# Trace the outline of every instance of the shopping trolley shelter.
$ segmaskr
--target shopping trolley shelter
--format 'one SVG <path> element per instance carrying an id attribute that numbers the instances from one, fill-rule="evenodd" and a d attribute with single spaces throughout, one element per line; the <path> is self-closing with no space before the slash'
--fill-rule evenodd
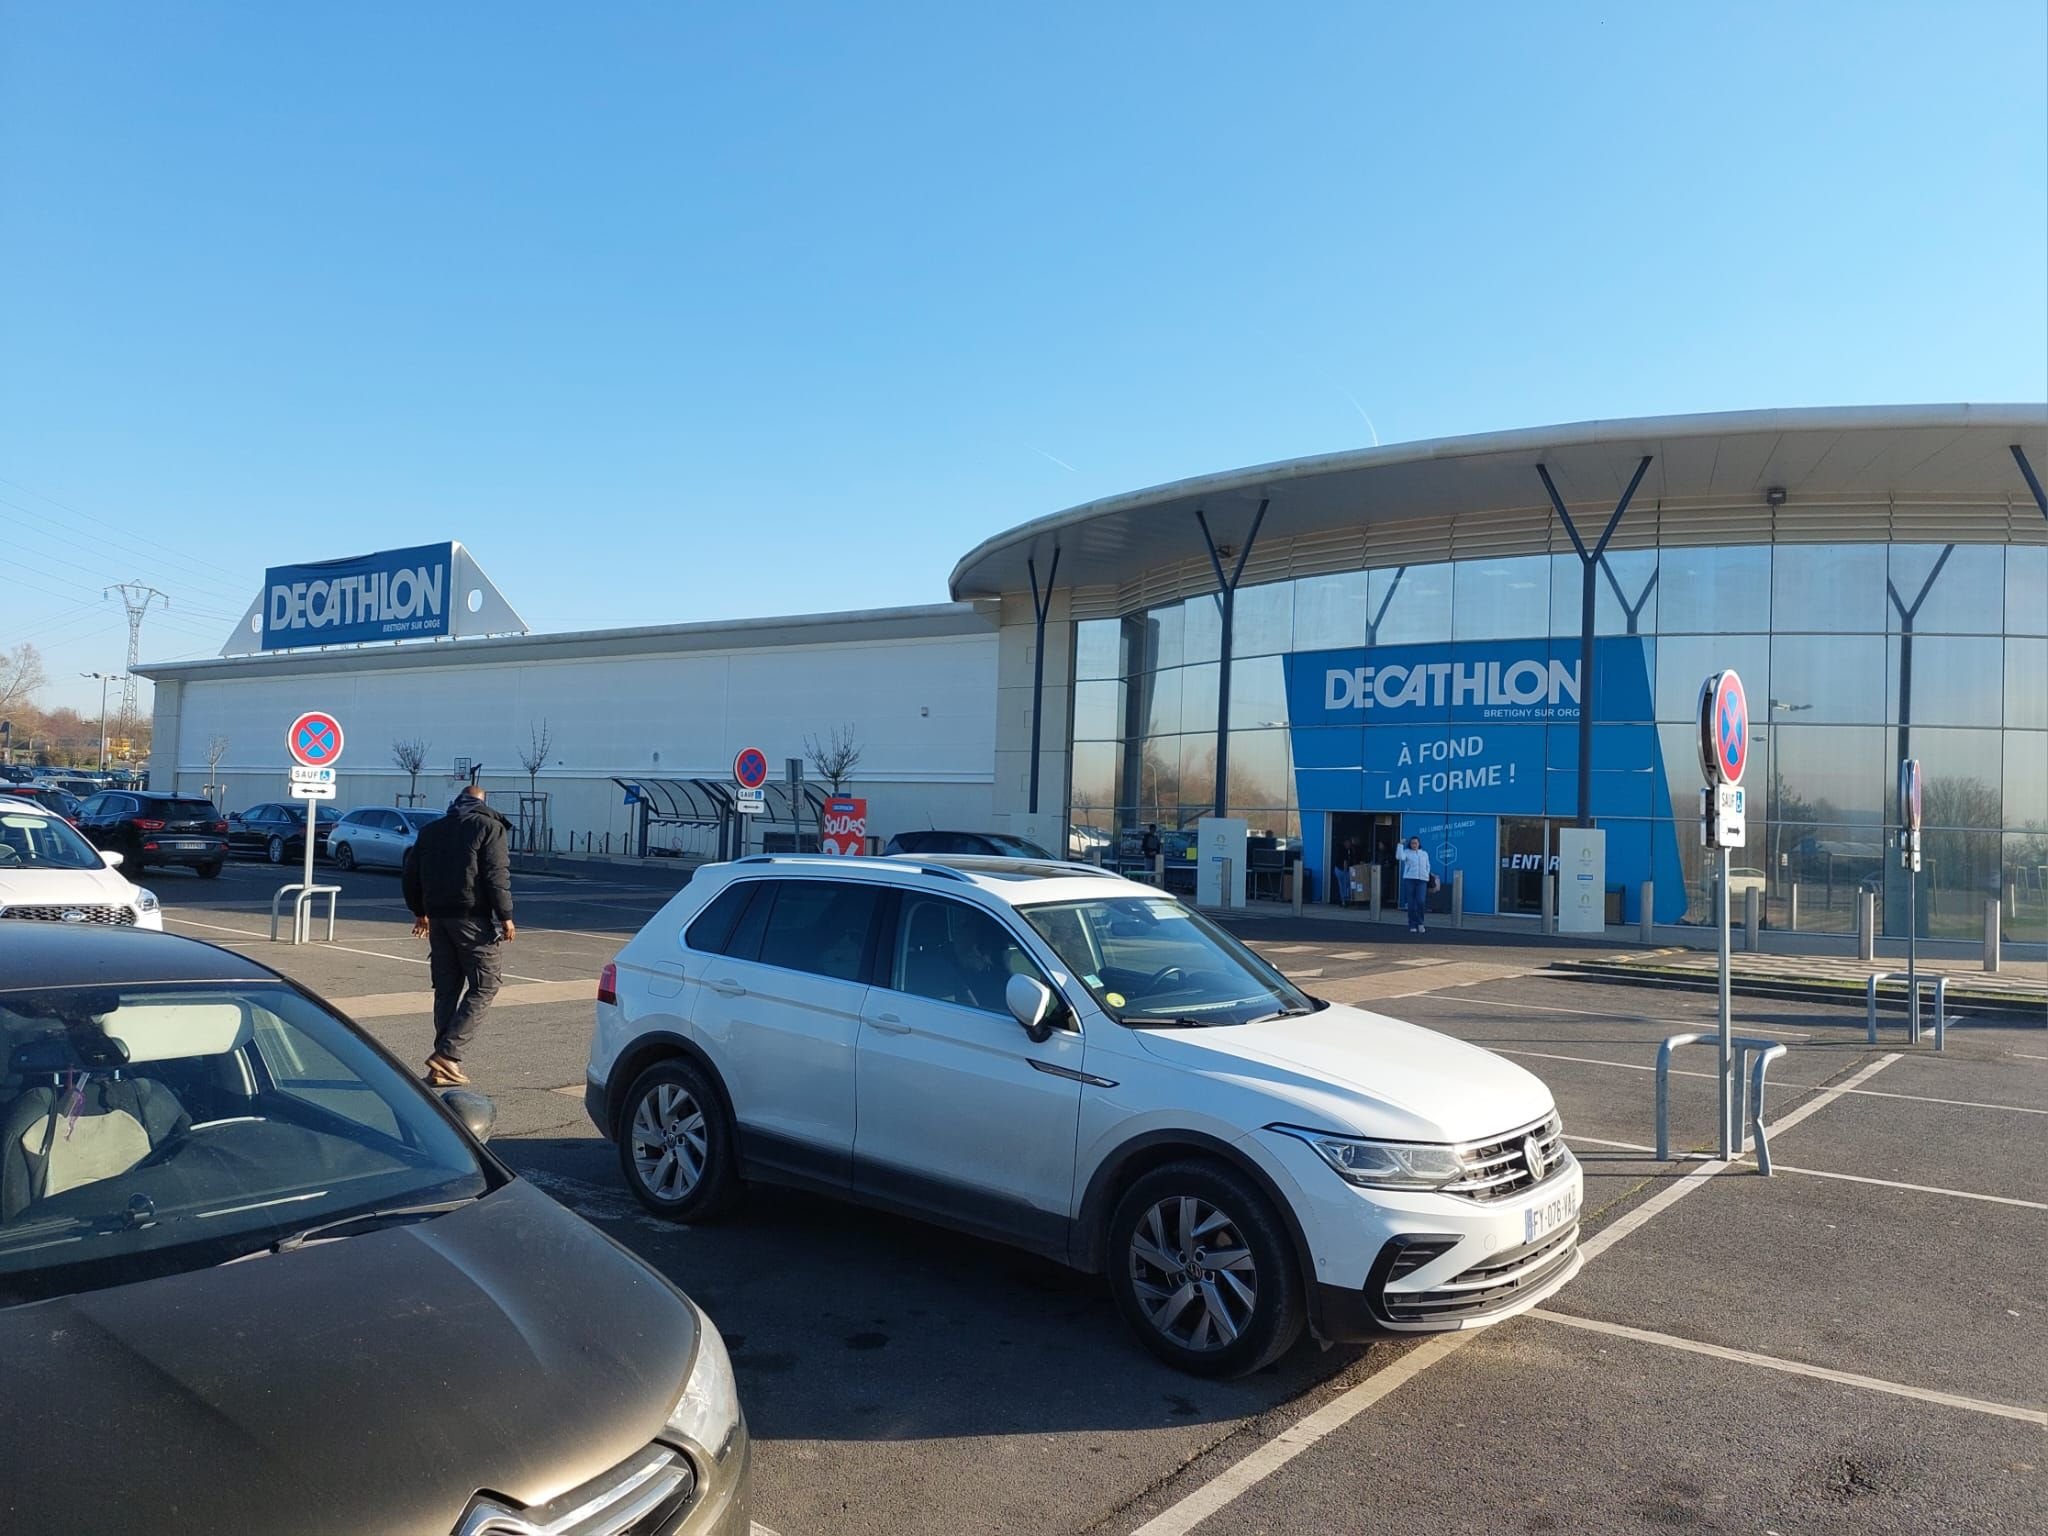
<path id="1" fill-rule="evenodd" d="M 501 1111 L 493 1150 L 688 1288 L 726 1331 L 757 1446 L 756 1518 L 775 1532 L 1086 1531 L 1148 1536 L 1253 1531 L 2040 1531 L 2048 1526 L 2048 1199 L 2038 1172 L 2048 1143 L 2048 1010 L 2020 999 L 1991 1009 L 1952 995 L 1944 1045 L 1908 1042 L 1902 1008 L 1887 998 L 1872 1045 L 1860 996 L 1837 1003 L 1736 998 L 1736 1031 L 1788 1047 L 1770 1066 L 1763 1114 L 1774 1172 L 1715 1161 L 1713 1051 L 1676 1050 L 1670 1080 L 1671 1159 L 1655 1158 L 1654 1068 L 1662 1039 L 1713 1027 L 1713 995 L 1583 979 L 1549 968 L 1561 951 L 1493 932 L 1407 937 L 1333 921 L 1238 919 L 1240 934 L 1313 993 L 1394 1014 L 1502 1052 L 1549 1083 L 1586 1176 L 1582 1274 L 1537 1311 L 1483 1330 L 1320 1350 L 1310 1343 L 1243 1381 L 1209 1382 L 1174 1374 L 1131 1343 L 1101 1282 L 993 1245 L 804 1195 L 758 1190 L 729 1223 L 674 1227 L 639 1209 L 583 1114 L 581 1074 L 596 973 L 668 894 L 621 876 L 565 879 L 523 878 L 520 932 L 477 1074 Z M 346 873 L 335 944 L 273 947 L 261 935 L 266 876 L 245 865 L 215 884 L 165 884 L 168 927 L 255 953 L 315 987 L 400 1050 L 416 1055 L 426 1024 L 422 966 L 389 875 Z"/>

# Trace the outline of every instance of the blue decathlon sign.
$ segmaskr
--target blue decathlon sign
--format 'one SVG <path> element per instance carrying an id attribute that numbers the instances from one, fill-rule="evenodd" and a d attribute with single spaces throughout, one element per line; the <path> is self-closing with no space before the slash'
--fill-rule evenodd
<path id="1" fill-rule="evenodd" d="M 261 649 L 267 650 L 449 635 L 451 628 L 455 545 L 443 543 L 316 563 L 274 567 L 266 572 L 261 610 Z"/>

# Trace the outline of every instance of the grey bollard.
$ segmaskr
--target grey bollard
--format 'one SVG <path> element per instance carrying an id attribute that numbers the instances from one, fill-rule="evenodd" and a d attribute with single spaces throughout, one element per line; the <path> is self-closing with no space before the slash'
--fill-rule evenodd
<path id="1" fill-rule="evenodd" d="M 1369 919 L 1375 923 L 1379 921 L 1381 916 L 1382 888 L 1381 873 L 1377 866 L 1364 866 L 1368 872 L 1366 883 L 1368 897 Z"/>
<path id="2" fill-rule="evenodd" d="M 1983 968 L 1986 973 L 1998 973 L 2001 966 L 2001 904 L 1997 898 L 1988 898 L 1985 903 Z"/>
<path id="3" fill-rule="evenodd" d="M 1554 878 L 1547 871 L 1541 877 L 1541 932 L 1546 936 L 1554 935 L 1557 931 L 1556 922 L 1556 894 Z"/>
<path id="4" fill-rule="evenodd" d="M 1166 885 L 1165 870 L 1165 855 L 1163 850 L 1153 856 L 1152 883 L 1158 888 L 1164 891 Z"/>
<path id="5" fill-rule="evenodd" d="M 1464 914 L 1464 871 L 1459 869 L 1452 872 L 1450 892 L 1450 926 L 1454 929 L 1462 929 Z"/>
<path id="6" fill-rule="evenodd" d="M 1304 892 L 1308 871 L 1305 861 L 1297 860 L 1291 868 L 1292 904 L 1293 915 L 1298 918 L 1303 915 L 1304 905 Z"/>
<path id="7" fill-rule="evenodd" d="M 1788 930 L 1797 933 L 1799 925 L 1799 885 L 1795 882 L 1788 887 Z"/>
<path id="8" fill-rule="evenodd" d="M 1762 893 L 1756 886 L 1745 888 L 1743 921 L 1745 949 L 1751 953 L 1759 949 L 1759 936 L 1761 901 Z"/>
<path id="9" fill-rule="evenodd" d="M 1646 946 L 1654 943 L 1654 881 L 1644 880 L 1640 885 L 1639 904 L 1640 942 Z"/>
<path id="10" fill-rule="evenodd" d="M 1860 961 L 1867 963 L 1875 962 L 1876 923 L 1875 925 L 1876 896 L 1874 891 L 1861 890 L 1858 899 L 1858 948 Z"/>

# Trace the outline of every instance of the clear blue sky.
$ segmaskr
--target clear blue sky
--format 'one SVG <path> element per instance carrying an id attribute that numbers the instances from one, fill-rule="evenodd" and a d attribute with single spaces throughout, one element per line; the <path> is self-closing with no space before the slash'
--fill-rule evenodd
<path id="1" fill-rule="evenodd" d="M 2041 0 L 1965 4 L 1108 6 L 532 4 L 205 5 L 0 0 L 0 526 L 21 532 L 0 557 L 0 644 L 37 640 L 59 680 L 46 702 L 97 702 L 78 670 L 120 668 L 126 628 L 101 587 L 140 574 L 173 596 L 145 628 L 146 657 L 212 653 L 271 564 L 460 537 L 538 629 L 658 622 L 940 600 L 954 559 L 988 532 L 1095 496 L 1245 463 L 1387 441 L 1606 416 L 1802 404 L 2040 399 L 2048 393 L 2048 32 Z"/>

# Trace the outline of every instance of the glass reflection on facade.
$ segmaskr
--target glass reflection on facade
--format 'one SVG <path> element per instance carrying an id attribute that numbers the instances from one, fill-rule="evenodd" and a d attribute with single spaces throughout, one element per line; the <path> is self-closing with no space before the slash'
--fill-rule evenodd
<path id="1" fill-rule="evenodd" d="M 1887 933 L 1903 924 L 1903 884 L 1886 846 L 1896 831 L 1896 764 L 1902 746 L 1923 761 L 1927 785 L 1923 919 L 1930 933 L 1981 931 L 1983 897 L 2007 898 L 2014 939 L 2048 926 L 2048 549 L 1991 544 L 1775 545 L 1617 550 L 1596 573 L 1592 816 L 1608 833 L 1609 913 L 1634 923 L 1649 883 L 1659 922 L 1704 922 L 1714 893 L 1697 835 L 1696 709 L 1702 679 L 1730 665 L 1745 676 L 1752 706 L 1749 837 L 1736 880 L 1762 889 L 1766 924 L 1818 932 L 1853 931 L 1859 891 L 1877 891 Z M 1253 866 L 1298 858 L 1309 901 L 1364 900 L 1399 838 L 1422 834 L 1443 874 L 1459 871 L 1468 912 L 1535 913 L 1542 868 L 1578 808 L 1580 566 L 1574 554 L 1386 566 L 1242 587 L 1235 599 L 1227 809 L 1250 822 Z M 1075 627 L 1073 822 L 1109 862 L 1130 858 L 1147 824 L 1182 855 L 1200 818 L 1215 812 L 1221 606 L 1213 593 Z M 1285 884 L 1253 882 L 1253 895 L 1281 896 Z"/>

